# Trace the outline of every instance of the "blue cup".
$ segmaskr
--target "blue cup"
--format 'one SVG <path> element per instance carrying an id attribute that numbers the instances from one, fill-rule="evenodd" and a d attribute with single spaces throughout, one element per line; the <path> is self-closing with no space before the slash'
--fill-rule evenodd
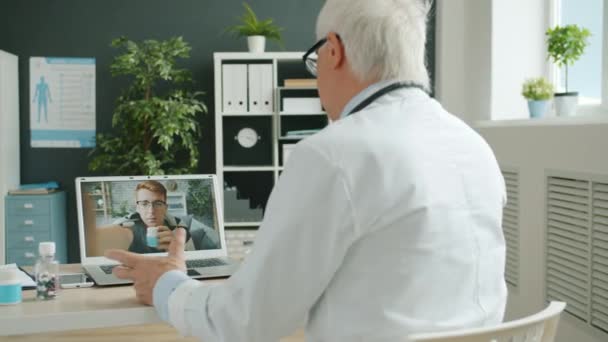
<path id="1" fill-rule="evenodd" d="M 22 300 L 22 291 L 20 282 L 15 284 L 0 285 L 0 305 L 7 305 L 20 303 Z"/>

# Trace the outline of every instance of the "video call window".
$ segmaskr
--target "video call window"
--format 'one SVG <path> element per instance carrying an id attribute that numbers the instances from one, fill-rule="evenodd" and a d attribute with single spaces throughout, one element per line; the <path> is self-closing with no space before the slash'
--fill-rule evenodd
<path id="1" fill-rule="evenodd" d="M 114 248 L 127 250 L 138 253 L 166 253 L 171 232 L 179 226 L 187 230 L 186 250 L 200 250 L 221 249 L 216 203 L 214 198 L 213 183 L 212 179 L 197 179 L 193 180 L 182 179 L 178 180 L 102 181 L 81 183 L 83 218 L 88 256 L 101 256 L 106 249 Z"/>

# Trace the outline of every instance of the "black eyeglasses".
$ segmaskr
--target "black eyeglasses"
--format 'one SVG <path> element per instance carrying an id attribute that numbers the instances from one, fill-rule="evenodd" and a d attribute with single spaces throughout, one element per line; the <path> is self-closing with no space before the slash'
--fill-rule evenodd
<path id="1" fill-rule="evenodd" d="M 141 208 L 144 209 L 150 209 L 148 208 L 158 209 L 163 208 L 167 206 L 166 202 L 158 200 L 152 202 L 145 200 L 143 201 L 136 201 L 136 205 Z"/>
<path id="2" fill-rule="evenodd" d="M 320 40 L 311 47 L 302 57 L 306 67 L 309 72 L 315 77 L 317 77 L 317 62 L 318 56 L 317 52 L 320 47 L 328 41 L 326 37 Z M 336 35 L 338 39 L 340 39 L 340 35 Z"/>

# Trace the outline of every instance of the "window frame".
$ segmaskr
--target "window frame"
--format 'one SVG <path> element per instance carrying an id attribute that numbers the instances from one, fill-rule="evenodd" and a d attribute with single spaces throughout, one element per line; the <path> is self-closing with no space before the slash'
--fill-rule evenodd
<path id="1" fill-rule="evenodd" d="M 580 103 L 580 99 L 579 97 L 578 115 L 608 115 L 608 3 L 604 2 L 603 9 L 602 31 L 604 32 L 602 46 L 602 81 L 601 88 L 602 86 L 601 102 L 600 104 Z M 561 12 L 561 0 L 550 0 L 549 27 L 553 27 L 560 24 Z M 561 84 L 561 77 L 560 68 L 553 63 L 549 62 L 549 73 L 551 82 L 556 85 Z"/>

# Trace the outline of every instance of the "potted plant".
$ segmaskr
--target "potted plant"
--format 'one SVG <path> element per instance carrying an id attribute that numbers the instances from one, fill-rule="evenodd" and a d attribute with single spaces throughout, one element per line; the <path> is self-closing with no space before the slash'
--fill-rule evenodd
<path id="1" fill-rule="evenodd" d="M 548 58 L 552 60 L 558 67 L 565 67 L 565 92 L 555 93 L 555 98 L 556 112 L 558 116 L 570 116 L 575 115 L 578 103 L 578 92 L 568 90 L 568 65 L 571 65 L 580 58 L 588 44 L 588 39 L 591 34 L 587 28 L 580 28 L 576 25 L 567 25 L 562 27 L 558 26 L 548 29 L 546 33 L 548 48 Z"/>
<path id="2" fill-rule="evenodd" d="M 105 172 L 110 175 L 144 175 L 194 173 L 198 165 L 199 152 L 197 146 L 200 135 L 199 116 L 207 112 L 207 108 L 198 98 L 203 92 L 192 92 L 186 88 L 192 83 L 189 71 L 176 67 L 176 59 L 189 57 L 190 46 L 180 37 L 175 37 L 165 41 L 148 40 L 138 43 L 122 37 L 112 41 L 112 46 L 126 50 L 123 54 L 116 57 L 110 67 L 113 76 L 124 75 L 132 76 L 132 83 L 119 98 L 112 118 L 113 134 L 97 134 L 97 147 L 90 153 L 93 157 L 89 165 L 89 170 Z"/>
<path id="3" fill-rule="evenodd" d="M 528 101 L 528 106 L 531 119 L 532 118 L 539 118 L 545 115 L 551 98 L 553 97 L 554 89 L 553 85 L 544 78 L 540 77 L 538 78 L 532 78 L 525 81 L 522 88 L 522 94 Z"/>
<path id="4" fill-rule="evenodd" d="M 274 25 L 273 19 L 259 20 L 257 16 L 250 6 L 246 3 L 243 3 L 246 12 L 239 18 L 240 24 L 228 27 L 227 31 L 232 33 L 239 37 L 247 37 L 249 52 L 262 53 L 265 49 L 265 42 L 266 38 L 270 39 L 282 44 L 281 31 L 284 30 L 275 24 Z"/>

